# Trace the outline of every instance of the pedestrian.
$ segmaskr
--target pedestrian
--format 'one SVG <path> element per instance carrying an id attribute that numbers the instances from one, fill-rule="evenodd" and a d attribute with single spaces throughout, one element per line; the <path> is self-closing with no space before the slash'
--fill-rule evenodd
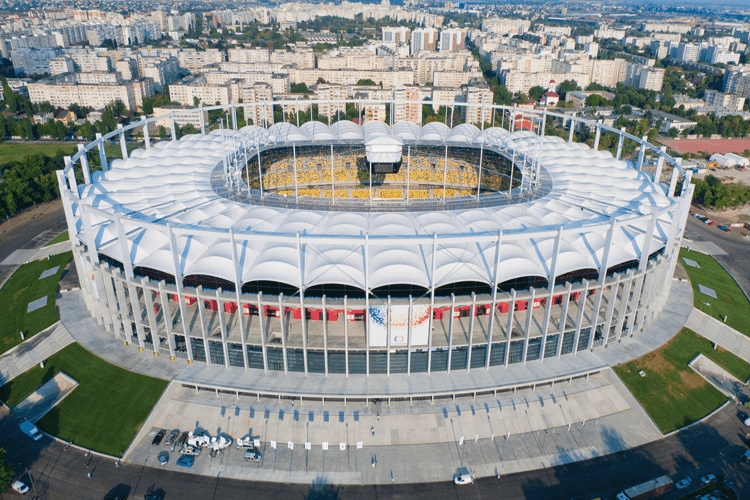
<path id="1" fill-rule="evenodd" d="M 87 471 L 87 476 L 90 480 L 92 477 L 92 475 L 90 471 L 88 473 Z"/>
<path id="2" fill-rule="evenodd" d="M 377 416 L 377 420 L 380 421 L 380 416 L 378 411 Z"/>
<path id="3" fill-rule="evenodd" d="M 374 426 L 372 426 L 371 429 L 371 433 L 374 438 Z"/>

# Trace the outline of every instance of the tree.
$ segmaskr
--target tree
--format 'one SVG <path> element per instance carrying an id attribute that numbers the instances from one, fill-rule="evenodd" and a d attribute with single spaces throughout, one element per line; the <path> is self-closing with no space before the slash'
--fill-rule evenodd
<path id="1" fill-rule="evenodd" d="M 162 125 L 159 125 L 157 130 L 157 134 L 159 138 L 163 139 L 167 137 L 167 132 L 166 128 Z"/>
<path id="2" fill-rule="evenodd" d="M 566 97 L 567 92 L 581 90 L 580 86 L 578 85 L 576 81 L 572 80 L 566 80 L 561 83 L 559 87 L 558 92 L 563 99 Z"/>
<path id="3" fill-rule="evenodd" d="M 676 128 L 673 127 L 668 130 L 667 135 L 671 138 L 675 138 L 678 136 L 679 132 L 677 128 Z"/>
<path id="4" fill-rule="evenodd" d="M 107 105 L 102 114 L 101 121 L 105 134 L 113 130 L 117 127 L 117 123 L 114 111 L 111 106 Z"/>
<path id="5" fill-rule="evenodd" d="M 537 85 L 537 86 L 532 87 L 529 89 L 528 96 L 530 100 L 535 102 L 540 100 L 542 96 L 545 92 L 547 90 L 542 87 Z"/>
<path id="6" fill-rule="evenodd" d="M 89 141 L 93 141 L 96 133 L 96 129 L 91 123 L 87 122 L 78 127 L 77 132 L 79 136 L 84 138 Z"/>
<path id="7" fill-rule="evenodd" d="M 194 96 L 193 99 L 193 105 L 197 107 L 198 106 L 200 105 L 200 99 L 196 96 Z"/>
<path id="8" fill-rule="evenodd" d="M 595 94 L 590 94 L 586 99 L 586 105 L 592 107 L 596 107 L 601 106 L 604 100 L 601 95 Z"/>
<path id="9" fill-rule="evenodd" d="M 371 79 L 359 79 L 357 83 L 357 85 L 370 86 L 376 86 L 376 82 L 375 82 Z"/>
<path id="10" fill-rule="evenodd" d="M 6 452 L 4 448 L 0 448 L 0 491 L 6 491 L 10 486 L 13 480 L 15 472 L 10 464 L 6 460 Z"/>
<path id="11" fill-rule="evenodd" d="M 188 135 L 197 133 L 195 126 L 190 123 L 187 123 L 180 129 L 181 135 Z"/>
<path id="12" fill-rule="evenodd" d="M 290 88 L 291 93 L 305 94 L 310 92 L 309 91 L 307 85 L 303 82 L 299 83 L 296 83 L 291 85 L 291 90 Z"/>

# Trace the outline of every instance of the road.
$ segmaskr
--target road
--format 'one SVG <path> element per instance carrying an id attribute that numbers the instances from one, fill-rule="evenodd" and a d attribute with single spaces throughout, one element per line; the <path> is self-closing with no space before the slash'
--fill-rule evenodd
<path id="1" fill-rule="evenodd" d="M 736 233 L 726 233 L 713 226 L 705 224 L 690 216 L 685 231 L 685 237 L 697 241 L 711 241 L 726 251 L 727 255 L 715 257 L 732 275 L 744 290 L 746 294 L 750 296 L 750 240 Z"/>
<path id="2" fill-rule="evenodd" d="M 143 498 L 149 491 L 158 493 L 157 498 L 185 498 L 218 499 L 247 498 L 250 492 L 257 498 L 365 499 L 388 498 L 533 498 L 558 499 L 612 497 L 620 490 L 662 474 L 669 474 L 676 480 L 690 475 L 696 484 L 701 476 L 711 472 L 733 483 L 741 498 L 750 498 L 750 476 L 747 465 L 739 464 L 738 459 L 747 447 L 743 433 L 748 430 L 737 417 L 736 409 L 729 405 L 707 421 L 653 443 L 619 453 L 581 462 L 502 477 L 480 479 L 473 485 L 457 487 L 448 480 L 440 483 L 343 487 L 328 484 L 322 474 L 319 483 L 312 485 L 252 482 L 196 475 L 125 463 L 117 468 L 112 460 L 94 457 L 87 469 L 83 451 L 72 449 L 66 451 L 63 445 L 46 438 L 36 444 L 20 433 L 12 416 L 6 416 L 0 423 L 0 445 L 8 451 L 8 460 L 17 465 L 19 471 L 31 470 L 37 498 L 48 499 L 104 498 L 108 492 L 119 491 L 129 498 Z M 680 498 L 676 491 L 662 498 L 667 500 Z"/>
<path id="3" fill-rule="evenodd" d="M 16 216 L 0 225 L 0 263 L 16 249 L 29 248 L 36 248 L 42 246 L 67 228 L 61 201 L 60 199 L 37 205 Z"/>

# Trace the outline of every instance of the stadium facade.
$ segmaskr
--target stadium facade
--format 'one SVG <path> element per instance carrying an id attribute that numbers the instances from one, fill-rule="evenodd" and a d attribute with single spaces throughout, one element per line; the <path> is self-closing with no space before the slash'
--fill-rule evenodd
<path id="1" fill-rule="evenodd" d="M 667 297 L 692 196 L 689 172 L 660 148 L 620 130 L 573 116 L 498 106 L 492 108 L 492 126 L 368 122 L 361 126 L 348 121 L 295 123 L 237 127 L 237 107 L 218 107 L 227 124 L 201 124 L 201 133 L 155 142 L 149 135 L 150 117 L 98 138 L 69 159 L 58 178 L 84 299 L 90 314 L 118 340 L 148 352 L 216 367 L 286 373 L 362 376 L 377 374 L 399 375 L 485 369 L 506 369 L 602 348 L 637 336 L 661 309 Z M 597 150 L 602 133 L 618 134 L 617 154 Z M 545 124 L 554 119 L 570 130 L 569 137 L 544 136 Z M 132 132 L 143 133 L 145 147 L 128 153 L 126 140 Z M 591 129 L 594 147 L 574 142 L 575 130 Z M 122 158 L 107 158 L 104 144 L 120 140 Z M 619 159 L 627 140 L 636 144 L 633 159 Z"/>

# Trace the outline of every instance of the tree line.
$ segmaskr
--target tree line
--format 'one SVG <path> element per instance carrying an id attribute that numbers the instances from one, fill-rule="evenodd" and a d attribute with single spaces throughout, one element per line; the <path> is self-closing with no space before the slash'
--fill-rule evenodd
<path id="1" fill-rule="evenodd" d="M 750 202 L 750 186 L 732 183 L 723 183 L 717 178 L 712 175 L 708 175 L 705 179 L 693 179 L 694 191 L 693 202 L 704 207 L 717 210 L 740 207 Z"/>

